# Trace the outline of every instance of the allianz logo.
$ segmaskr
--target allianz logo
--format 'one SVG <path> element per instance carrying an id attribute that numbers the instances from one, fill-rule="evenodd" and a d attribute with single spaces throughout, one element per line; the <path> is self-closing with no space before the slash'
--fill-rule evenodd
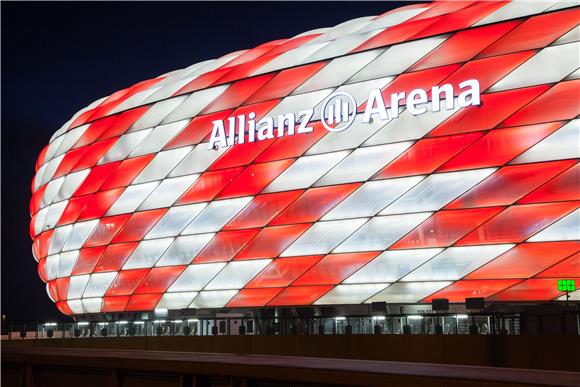
<path id="1" fill-rule="evenodd" d="M 435 86 L 430 89 L 431 101 L 429 99 L 427 90 L 419 88 L 413 90 L 408 93 L 402 92 L 391 94 L 387 104 L 380 89 L 374 89 L 369 92 L 361 123 L 370 123 L 377 119 L 385 122 L 399 117 L 399 109 L 390 107 L 399 107 L 402 101 L 405 108 L 409 113 L 416 116 L 429 112 L 435 112 L 481 105 L 480 82 L 474 78 L 459 83 L 459 89 L 455 98 L 456 90 L 452 84 L 444 84 L 440 86 Z M 253 111 L 246 115 L 229 117 L 225 120 L 216 120 L 212 122 L 213 126 L 208 148 L 215 149 L 222 147 L 229 147 L 240 144 L 309 133 L 314 130 L 311 125 L 316 110 L 312 108 L 296 112 L 291 112 L 274 116 L 266 116 L 256 121 L 256 115 Z M 341 91 L 330 94 L 322 103 L 320 113 L 320 121 L 324 128 L 331 132 L 340 132 L 349 128 L 354 121 L 359 106 L 353 96 L 346 92 Z"/>

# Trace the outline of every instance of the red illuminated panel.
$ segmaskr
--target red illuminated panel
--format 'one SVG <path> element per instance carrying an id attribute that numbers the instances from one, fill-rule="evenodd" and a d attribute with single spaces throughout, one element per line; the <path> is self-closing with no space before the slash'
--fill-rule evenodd
<path id="1" fill-rule="evenodd" d="M 574 164 L 575 162 L 571 160 L 560 161 L 518 165 L 503 167 L 490 176 L 447 206 L 448 209 L 458 208 L 491 206 L 512 204 L 520 198 Z"/>
<path id="2" fill-rule="evenodd" d="M 124 160 L 114 172 L 110 176 L 100 188 L 101 190 L 105 190 L 128 186 L 134 179 L 151 161 L 156 156 L 153 154 L 146 155 Z"/>
<path id="3" fill-rule="evenodd" d="M 492 56 L 512 52 L 545 47 L 576 26 L 580 17 L 580 10 L 576 9 L 571 9 L 558 12 L 548 13 L 531 17 L 490 46 L 483 51 L 479 56 Z"/>
<path id="4" fill-rule="evenodd" d="M 452 136 L 424 139 L 417 142 L 375 176 L 374 179 L 382 179 L 431 173 L 444 163 L 471 144 L 476 140 L 482 136 L 481 132 L 470 133 Z"/>
<path id="5" fill-rule="evenodd" d="M 68 305 L 67 301 L 59 301 L 61 302 L 56 302 L 56 305 L 59 311 L 64 314 L 69 316 L 73 314 L 73 313 L 69 306 Z"/>
<path id="6" fill-rule="evenodd" d="M 468 62 L 449 77 L 444 80 L 444 84 L 451 84 L 454 88 L 456 96 L 461 90 L 459 86 L 463 81 L 470 79 L 477 79 L 480 84 L 480 88 L 483 92 L 520 65 L 536 54 L 536 51 L 526 51 L 517 53 L 476 60 Z"/>
<path id="7" fill-rule="evenodd" d="M 231 183 L 217 196 L 221 199 L 253 195 L 258 193 L 277 177 L 295 161 L 290 159 L 250 165 Z"/>
<path id="8" fill-rule="evenodd" d="M 267 42 L 248 50 L 227 63 L 223 67 L 230 67 L 237 66 L 244 63 L 251 61 L 264 55 L 279 45 L 288 40 L 285 39 L 280 39 Z"/>
<path id="9" fill-rule="evenodd" d="M 149 272 L 150 269 L 139 269 L 135 270 L 126 270 L 120 271 L 114 281 L 106 291 L 105 296 L 112 296 L 131 295 Z"/>
<path id="10" fill-rule="evenodd" d="M 177 202 L 177 204 L 185 204 L 209 201 L 213 199 L 224 187 L 231 183 L 234 179 L 244 168 L 242 167 L 234 168 L 216 171 L 204 172 L 196 181 L 182 196 Z"/>
<path id="11" fill-rule="evenodd" d="M 572 200 L 580 200 L 580 190 L 577 189 L 580 187 L 580 164 L 576 163 L 574 166 L 556 177 L 521 199 L 518 203 L 524 204 L 526 203 L 563 201 Z"/>
<path id="12" fill-rule="evenodd" d="M 41 278 L 44 283 L 48 282 L 48 279 L 46 271 L 46 260 L 45 258 L 38 260 L 37 271 L 40 278 Z"/>
<path id="13" fill-rule="evenodd" d="M 504 1 L 498 1 L 492 2 L 485 1 L 481 2 L 475 2 L 471 5 L 451 13 L 446 14 L 437 19 L 435 23 L 429 24 L 426 28 L 421 30 L 418 34 L 412 36 L 413 39 L 440 34 L 456 30 L 470 27 L 475 23 L 503 6 L 508 2 Z"/>
<path id="14" fill-rule="evenodd" d="M 274 48 L 268 52 L 268 56 L 280 54 L 301 46 L 305 44 L 319 36 L 320 36 L 320 33 L 315 33 L 311 34 L 308 34 L 292 38 L 287 40 L 283 43 Z"/>
<path id="15" fill-rule="evenodd" d="M 537 277 L 563 278 L 566 277 L 577 276 L 580 271 L 580 253 L 577 253 L 537 275 Z"/>
<path id="16" fill-rule="evenodd" d="M 51 238 L 54 232 L 54 228 L 50 230 L 42 233 L 38 235 L 38 236 L 34 241 L 33 247 L 35 256 L 38 259 L 46 257 L 48 254 L 48 248 L 51 242 Z"/>
<path id="17" fill-rule="evenodd" d="M 236 259 L 273 258 L 271 257 L 276 257 L 309 228 L 311 224 L 296 224 L 294 225 L 271 227 L 265 228 L 242 250 L 237 254 Z"/>
<path id="18" fill-rule="evenodd" d="M 129 296 L 115 296 L 111 297 L 103 297 L 103 301 L 101 310 L 104 312 L 119 312 L 124 311 L 127 304 L 130 298 Z"/>
<path id="19" fill-rule="evenodd" d="M 497 294 L 490 299 L 490 301 L 525 301 L 548 300 L 554 299 L 564 294 L 564 293 L 558 291 L 558 279 L 529 279 L 518 284 Z M 577 282 L 580 281 L 580 277 L 576 278 L 568 278 L 573 279 Z"/>
<path id="20" fill-rule="evenodd" d="M 231 67 L 228 65 L 229 71 L 212 83 L 212 86 L 226 83 L 249 77 L 266 64 L 272 60 L 277 56 L 275 55 L 265 55 L 254 60 Z M 248 92 L 246 98 L 249 94 Z"/>
<path id="21" fill-rule="evenodd" d="M 217 113 L 194 117 L 185 128 L 168 143 L 163 149 L 171 149 L 186 146 L 197 144 L 210 134 L 213 126 L 212 122 L 216 120 L 226 120 L 232 112 L 232 110 L 228 110 Z"/>
<path id="22" fill-rule="evenodd" d="M 326 62 L 319 62 L 283 70 L 245 101 L 245 104 L 250 104 L 287 96 L 294 90 L 328 63 Z"/>
<path id="23" fill-rule="evenodd" d="M 131 217 L 118 235 L 113 239 L 112 243 L 118 243 L 136 241 L 142 240 L 149 231 L 167 211 L 167 208 L 158 209 L 132 213 Z"/>
<path id="24" fill-rule="evenodd" d="M 535 204 L 515 206 L 510 207 L 460 240 L 456 245 L 485 244 L 508 243 L 521 242 L 567 214 L 580 206 L 578 202 L 562 202 L 558 203 Z"/>
<path id="25" fill-rule="evenodd" d="M 549 267 L 580 250 L 580 242 L 576 241 L 560 242 L 523 243 L 510 250 L 469 275 L 465 278 L 470 279 L 489 279 L 512 278 L 528 278 Z"/>
<path id="26" fill-rule="evenodd" d="M 562 126 L 562 122 L 555 122 L 535 125 L 494 130 L 485 135 L 445 164 L 439 170 L 440 172 L 447 171 L 495 166 L 502 165 L 508 162 Z"/>
<path id="27" fill-rule="evenodd" d="M 263 195 L 258 196 L 251 201 L 249 205 L 245 208 L 227 224 L 222 229 L 229 230 L 256 227 L 263 227 L 303 193 L 303 190 L 290 191 Z"/>
<path id="28" fill-rule="evenodd" d="M 149 106 L 143 106 L 141 107 L 135 108 L 124 112 L 116 116 L 115 115 L 116 119 L 106 130 L 98 139 L 101 140 L 113 137 L 117 137 L 123 134 L 149 109 Z"/>
<path id="29" fill-rule="evenodd" d="M 516 111 L 547 90 L 551 86 L 545 85 L 531 87 L 486 94 L 481 95 L 481 105 L 477 106 L 470 106 L 460 110 L 429 133 L 429 137 L 446 135 L 490 129 L 495 127 Z"/>
<path id="30" fill-rule="evenodd" d="M 218 68 L 218 69 L 208 72 L 202 74 L 195 78 L 172 95 L 175 96 L 190 93 L 194 91 L 206 88 L 210 86 L 220 78 L 232 69 L 228 68 Z"/>
<path id="31" fill-rule="evenodd" d="M 101 192 L 99 192 L 92 196 L 92 200 L 88 202 L 78 219 L 79 221 L 99 218 L 104 216 L 107 211 L 119 197 L 120 197 L 124 190 L 124 188 L 119 188 Z"/>
<path id="32" fill-rule="evenodd" d="M 274 139 L 262 140 L 264 141 L 247 142 L 240 144 L 236 144 L 235 146 L 228 148 L 226 152 L 218 158 L 215 162 L 208 170 L 215 170 L 250 164 L 253 160 L 271 144 L 276 140 Z"/>
<path id="33" fill-rule="evenodd" d="M 333 286 L 309 286 L 291 287 L 287 288 L 283 291 L 271 301 L 268 304 L 268 306 L 282 306 L 303 305 L 307 305 L 311 304 L 333 288 Z"/>
<path id="34" fill-rule="evenodd" d="M 428 247 L 444 247 L 449 246 L 471 231 L 503 210 L 503 207 L 494 207 L 490 208 L 447 211 L 439 211 L 424 222 L 392 246 L 391 249 L 408 249 Z"/>
<path id="35" fill-rule="evenodd" d="M 137 246 L 139 242 L 135 242 L 131 243 L 128 243 L 112 245 L 109 245 L 94 270 L 96 272 L 112 271 L 116 271 L 120 270 L 126 261 Z"/>
<path id="36" fill-rule="evenodd" d="M 167 267 L 156 267 L 152 268 L 147 276 L 139 285 L 133 294 L 160 293 L 164 293 L 180 274 L 185 270 L 186 266 L 171 266 Z"/>
<path id="37" fill-rule="evenodd" d="M 435 22 L 440 19 L 440 16 L 430 18 L 405 22 L 388 28 L 376 35 L 357 47 L 351 52 L 358 52 L 370 49 L 389 45 L 402 42 L 408 39 Z"/>
<path id="38" fill-rule="evenodd" d="M 237 252 L 238 253 L 260 230 L 258 229 L 247 229 L 245 230 L 223 231 L 216 234 L 216 235 L 200 253 L 194 258 L 194 263 L 222 262 L 231 260 Z"/>
<path id="39" fill-rule="evenodd" d="M 319 121 L 309 125 L 314 129 L 310 133 L 298 136 L 287 136 L 278 138 L 254 160 L 256 162 L 263 162 L 297 157 L 301 156 L 314 144 L 321 138 L 325 136 L 328 132 Z"/>
<path id="40" fill-rule="evenodd" d="M 251 95 L 273 78 L 275 74 L 266 74 L 238 81 L 229 86 L 225 92 L 217 99 L 203 110 L 201 114 L 209 113 L 223 110 L 237 107 Z"/>
<path id="41" fill-rule="evenodd" d="M 445 65 L 453 63 L 465 62 L 477 54 L 484 48 L 517 26 L 521 22 L 516 20 L 460 31 L 456 33 L 409 69 L 409 71 L 413 71 Z"/>
<path id="42" fill-rule="evenodd" d="M 83 146 L 93 143 L 99 139 L 108 128 L 117 120 L 117 116 L 106 116 L 108 117 L 101 118 L 91 123 L 72 148 L 77 148 Z"/>
<path id="43" fill-rule="evenodd" d="M 85 169 L 90 168 L 96 165 L 96 164 L 109 149 L 119 138 L 115 137 L 95 143 L 89 146 L 88 149 L 75 165 L 71 172 L 79 171 Z"/>
<path id="44" fill-rule="evenodd" d="M 460 280 L 437 292 L 422 300 L 421 302 L 430 302 L 434 299 L 441 298 L 446 298 L 451 302 L 465 302 L 465 298 L 469 298 L 480 297 L 487 298 L 519 282 L 521 280 L 513 279 L 500 279 L 496 280 Z"/>
<path id="45" fill-rule="evenodd" d="M 56 279 L 55 284 L 57 296 L 57 300 L 66 300 L 67 298 L 70 279 L 70 277 L 65 277 L 67 278 L 60 278 Z"/>
<path id="46" fill-rule="evenodd" d="M 293 282 L 293 286 L 308 285 L 326 285 L 337 284 L 341 282 L 378 255 L 380 252 L 365 252 L 361 253 L 330 254 L 325 257 L 299 278 Z"/>
<path id="47" fill-rule="evenodd" d="M 30 202 L 30 213 L 33 215 L 37 213 L 39 211 L 44 194 L 48 184 L 44 184 L 46 185 L 41 186 L 38 190 L 34 192 Z"/>
<path id="48" fill-rule="evenodd" d="M 88 274 L 92 273 L 95 267 L 99 261 L 104 252 L 105 252 L 106 246 L 98 246 L 100 247 L 88 248 L 84 248 L 79 251 L 79 255 L 76 262 L 71 274 L 72 275 Z"/>
<path id="49" fill-rule="evenodd" d="M 247 288 L 286 287 L 320 260 L 324 256 L 318 255 L 316 256 L 306 256 L 282 258 L 275 259 L 259 274 L 246 285 Z"/>
<path id="50" fill-rule="evenodd" d="M 578 96 L 580 93 L 580 80 L 571 80 L 573 81 L 562 82 L 557 84 L 538 98 L 504 121 L 501 126 L 525 125 L 533 123 L 572 119 L 576 117 L 580 114 L 580 105 L 578 102 Z"/>
<path id="51" fill-rule="evenodd" d="M 269 301 L 283 290 L 283 288 L 265 288 L 263 289 L 242 289 L 227 303 L 226 307 L 258 307 L 266 305 Z"/>
<path id="52" fill-rule="evenodd" d="M 71 170 L 86 153 L 89 149 L 89 147 L 83 147 L 81 148 L 72 150 L 66 153 L 54 174 L 53 179 L 63 176 L 69 173 Z"/>
<path id="53" fill-rule="evenodd" d="M 47 282 L 47 289 L 50 296 L 54 301 L 58 301 L 58 296 L 56 288 L 56 281 L 54 280 Z"/>
<path id="54" fill-rule="evenodd" d="M 76 221 L 81 213 L 92 200 L 94 195 L 84 195 L 86 196 L 74 197 L 68 200 L 68 203 L 59 220 L 57 224 L 58 226 L 73 223 Z"/>
<path id="55" fill-rule="evenodd" d="M 309 189 L 283 212 L 269 224 L 273 225 L 310 222 L 316 221 L 342 201 L 361 185 L 359 183 L 354 183 L 324 187 L 318 187 Z"/>
<path id="56" fill-rule="evenodd" d="M 131 297 L 124 311 L 134 311 L 153 310 L 161 298 L 163 294 L 159 293 L 160 294 L 136 294 Z"/>
<path id="57" fill-rule="evenodd" d="M 103 184 L 115 171 L 122 163 L 119 161 L 93 167 L 88 175 L 83 182 L 77 189 L 74 194 L 74 196 L 78 196 L 97 192 Z"/>
<path id="58" fill-rule="evenodd" d="M 99 224 L 87 241 L 82 246 L 87 247 L 102 246 L 110 243 L 113 238 L 125 224 L 131 216 L 130 214 L 125 214 L 121 215 L 113 216 L 100 219 Z"/>

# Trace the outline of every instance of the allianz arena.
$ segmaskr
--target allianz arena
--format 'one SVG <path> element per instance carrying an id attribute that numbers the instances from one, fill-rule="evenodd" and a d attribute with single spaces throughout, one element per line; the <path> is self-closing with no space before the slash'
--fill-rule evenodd
<path id="1" fill-rule="evenodd" d="M 483 2 L 438 2 L 405 6 L 378 16 L 365 17 L 242 50 L 135 84 L 98 100 L 76 114 L 55 133 L 38 158 L 32 188 L 30 233 L 39 274 L 58 309 L 66 315 L 143 312 L 159 310 L 371 305 L 374 301 L 390 304 L 426 304 L 443 297 L 454 303 L 464 303 L 466 298 L 483 297 L 487 303 L 515 303 L 565 300 L 556 283 L 560 279 L 580 280 L 580 99 L 580 7 L 569 1 L 513 3 Z M 467 91 L 459 85 L 471 79 L 472 87 Z M 580 300 L 580 290 L 570 294 L 571 300 Z M 331 99 L 338 94 L 352 99 Z"/>

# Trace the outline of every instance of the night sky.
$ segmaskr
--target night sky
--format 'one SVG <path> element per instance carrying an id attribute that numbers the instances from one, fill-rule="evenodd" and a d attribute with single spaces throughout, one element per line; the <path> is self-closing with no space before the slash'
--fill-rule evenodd
<path id="1" fill-rule="evenodd" d="M 205 60 L 215 58 L 236 50 L 249 48 L 274 39 L 287 38 L 312 29 L 332 26 L 351 19 L 378 14 L 409 3 L 395 2 L 362 2 L 210 3 L 58 3 L 2 2 L 2 91 L 1 192 L 2 314 L 7 314 L 7 321 L 20 322 L 66 320 L 47 296 L 44 284 L 38 276 L 31 250 L 28 203 L 36 158 L 53 133 L 77 111 L 99 98 L 143 80 Z"/>

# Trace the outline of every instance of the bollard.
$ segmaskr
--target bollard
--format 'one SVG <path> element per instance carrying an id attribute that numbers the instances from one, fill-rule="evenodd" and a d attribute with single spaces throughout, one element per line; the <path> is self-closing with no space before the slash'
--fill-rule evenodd
<path id="1" fill-rule="evenodd" d="M 324 327 L 321 323 L 319 326 L 318 324 L 318 334 L 323 335 L 324 335 Z"/>
<path id="2" fill-rule="evenodd" d="M 443 334 L 443 327 L 440 325 L 436 325 L 435 328 L 435 333 L 438 334 Z"/>
<path id="3" fill-rule="evenodd" d="M 374 328 L 374 334 L 379 335 L 382 333 L 381 326 L 379 324 L 375 324 L 377 325 L 374 325 L 373 330 Z"/>
<path id="4" fill-rule="evenodd" d="M 408 325 L 404 325 L 403 328 L 403 333 L 407 335 L 411 334 L 411 327 Z"/>

